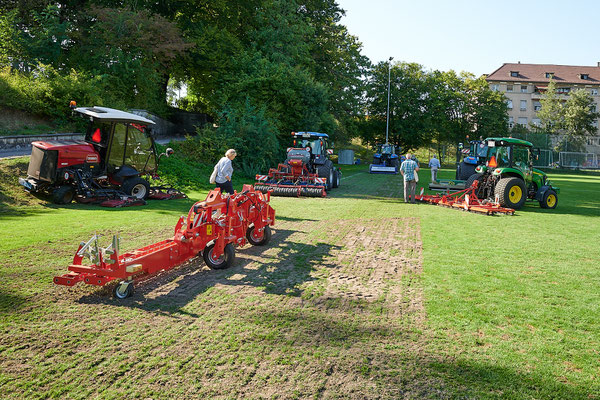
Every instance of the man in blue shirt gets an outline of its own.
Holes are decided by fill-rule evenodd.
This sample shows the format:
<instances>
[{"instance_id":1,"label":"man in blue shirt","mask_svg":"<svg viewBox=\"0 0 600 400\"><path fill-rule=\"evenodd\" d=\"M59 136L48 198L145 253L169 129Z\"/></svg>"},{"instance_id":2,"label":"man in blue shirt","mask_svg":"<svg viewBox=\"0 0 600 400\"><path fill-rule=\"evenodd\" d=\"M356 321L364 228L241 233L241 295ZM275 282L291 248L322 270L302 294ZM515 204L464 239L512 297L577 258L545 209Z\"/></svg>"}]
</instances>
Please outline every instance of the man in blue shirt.
<instances>
[{"instance_id":1,"label":"man in blue shirt","mask_svg":"<svg viewBox=\"0 0 600 400\"><path fill-rule=\"evenodd\" d=\"M414 204L415 202L416 178L416 173L419 169L418 164L412 160L412 156L409 152L406 156L406 160L401 164L400 171L404 178L404 199L406 203L410 202Z\"/></svg>"},{"instance_id":2,"label":"man in blue shirt","mask_svg":"<svg viewBox=\"0 0 600 400\"><path fill-rule=\"evenodd\" d=\"M441 166L440 162L436 157L434 153L429 163L429 166L431 170L431 180L433 183L437 182L437 174L438 170Z\"/></svg>"}]
</instances>

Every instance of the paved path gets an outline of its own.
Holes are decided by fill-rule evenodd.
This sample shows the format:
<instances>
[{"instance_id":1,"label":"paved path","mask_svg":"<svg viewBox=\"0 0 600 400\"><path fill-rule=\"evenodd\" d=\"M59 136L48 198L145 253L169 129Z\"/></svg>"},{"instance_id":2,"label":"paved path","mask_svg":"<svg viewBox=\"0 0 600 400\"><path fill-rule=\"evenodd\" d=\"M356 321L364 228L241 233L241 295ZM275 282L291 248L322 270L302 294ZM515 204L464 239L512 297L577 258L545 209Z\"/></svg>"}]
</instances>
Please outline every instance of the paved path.
<instances>
[{"instance_id":1,"label":"paved path","mask_svg":"<svg viewBox=\"0 0 600 400\"><path fill-rule=\"evenodd\" d=\"M20 149L15 149L3 151L0 151L0 159L28 156L32 153L30 148L22 148ZM182 137L170 137L168 138L161 138L156 140L156 143L163 145L169 144L168 143L173 140L176 141L186 140Z\"/></svg>"}]
</instances>

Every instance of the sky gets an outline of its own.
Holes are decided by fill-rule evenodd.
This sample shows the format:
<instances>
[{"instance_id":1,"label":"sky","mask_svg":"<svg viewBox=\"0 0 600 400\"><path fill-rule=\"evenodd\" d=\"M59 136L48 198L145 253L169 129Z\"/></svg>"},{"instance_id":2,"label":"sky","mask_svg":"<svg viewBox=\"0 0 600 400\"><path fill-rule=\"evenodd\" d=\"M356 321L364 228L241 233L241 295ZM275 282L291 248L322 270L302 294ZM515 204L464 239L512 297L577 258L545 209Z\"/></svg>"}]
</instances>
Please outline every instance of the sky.
<instances>
[{"instance_id":1,"label":"sky","mask_svg":"<svg viewBox=\"0 0 600 400\"><path fill-rule=\"evenodd\" d=\"M520 0L479 0L337 0L339 6L347 12L340 22L363 43L363 53L374 63L393 57L395 61L417 62L427 69L466 71L479 75L492 73L504 63L518 63L576 65L595 66L600 60L600 0Z\"/></svg>"}]
</instances>

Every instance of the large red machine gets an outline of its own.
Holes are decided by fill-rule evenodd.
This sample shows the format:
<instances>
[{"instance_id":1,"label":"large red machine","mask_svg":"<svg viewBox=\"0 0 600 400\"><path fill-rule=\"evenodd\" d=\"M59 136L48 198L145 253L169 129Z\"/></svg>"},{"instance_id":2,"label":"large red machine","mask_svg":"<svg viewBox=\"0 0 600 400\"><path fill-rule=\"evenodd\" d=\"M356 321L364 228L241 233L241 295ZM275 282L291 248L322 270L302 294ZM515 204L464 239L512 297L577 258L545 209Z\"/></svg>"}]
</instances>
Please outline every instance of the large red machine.
<instances>
[{"instance_id":1,"label":"large red machine","mask_svg":"<svg viewBox=\"0 0 600 400\"><path fill-rule=\"evenodd\" d=\"M201 254L209 268L220 269L230 267L235 257L234 246L243 246L247 243L254 245L266 245L271 237L270 226L274 225L275 211L270 205L270 193L264 194L256 190L250 185L244 185L242 192L230 196L221 194L220 189L216 189L210 192L205 201L195 203L189 211L187 217L181 216L176 225L173 237L133 251L121 253L119 247L120 238L114 235L111 244L105 248L100 248L98 242L99 236L95 235L87 242L81 243L74 257L72 264L68 267L69 273L54 278L54 284L72 286L79 282L101 286L114 280L122 281L113 289L116 298L127 298L133 293L133 279L173 268Z\"/></svg>"},{"instance_id":2,"label":"large red machine","mask_svg":"<svg viewBox=\"0 0 600 400\"><path fill-rule=\"evenodd\" d=\"M312 197L325 197L328 191L339 186L341 178L341 172L328 157L334 153L330 146L328 134L315 132L292 132L294 147L287 148L287 160L283 163L279 163L277 168L270 168L267 175L256 175L256 181L255 188L265 193L270 191L273 195L293 197L307 196Z\"/></svg>"},{"instance_id":3,"label":"large red machine","mask_svg":"<svg viewBox=\"0 0 600 400\"><path fill-rule=\"evenodd\" d=\"M424 189L422 188L420 194L414 197L418 201L432 204L461 210L489 215L501 214L514 215L515 209L503 207L496 201L492 201L479 199L476 194L479 182L475 180L472 185L463 190L452 193L448 192L442 195L423 195Z\"/></svg>"}]
</instances>

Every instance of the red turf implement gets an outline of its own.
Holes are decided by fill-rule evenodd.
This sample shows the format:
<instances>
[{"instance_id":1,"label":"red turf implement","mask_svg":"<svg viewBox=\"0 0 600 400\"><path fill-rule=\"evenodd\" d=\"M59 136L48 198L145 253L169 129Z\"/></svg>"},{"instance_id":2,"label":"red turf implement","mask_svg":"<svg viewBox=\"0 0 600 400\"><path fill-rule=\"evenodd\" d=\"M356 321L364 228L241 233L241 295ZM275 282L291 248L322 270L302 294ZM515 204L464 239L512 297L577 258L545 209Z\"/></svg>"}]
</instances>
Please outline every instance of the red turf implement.
<instances>
[{"instance_id":1,"label":"red turf implement","mask_svg":"<svg viewBox=\"0 0 600 400\"><path fill-rule=\"evenodd\" d=\"M113 236L112 244L105 248L100 248L98 244L99 235L94 235L87 243L81 242L71 265L68 267L69 273L54 278L54 284L72 286L79 282L101 286L116 279L122 280L121 284L115 288L115 295L121 298L128 297L131 293L131 279L171 269L202 253L207 264L213 268L227 268L234 259L234 246L243 246L248 242L255 245L265 245L271 237L270 226L274 225L275 211L269 204L271 195L255 191L252 185L244 185L242 192L229 196L222 195L219 188L210 192L205 201L194 204L189 211L187 218L182 215L176 225L173 237L133 251L123 253L119 253L119 237ZM90 264L84 264L88 259Z\"/></svg>"},{"instance_id":2,"label":"red turf implement","mask_svg":"<svg viewBox=\"0 0 600 400\"><path fill-rule=\"evenodd\" d=\"M472 212L480 213L488 215L494 215L498 213L510 215L514 215L515 209L502 207L497 203L479 199L475 193L479 183L478 181L474 181L472 186L460 191L452 193L447 193L443 195L423 195L423 188L420 195L415 196L416 200L446 207L459 209Z\"/></svg>"}]
</instances>

